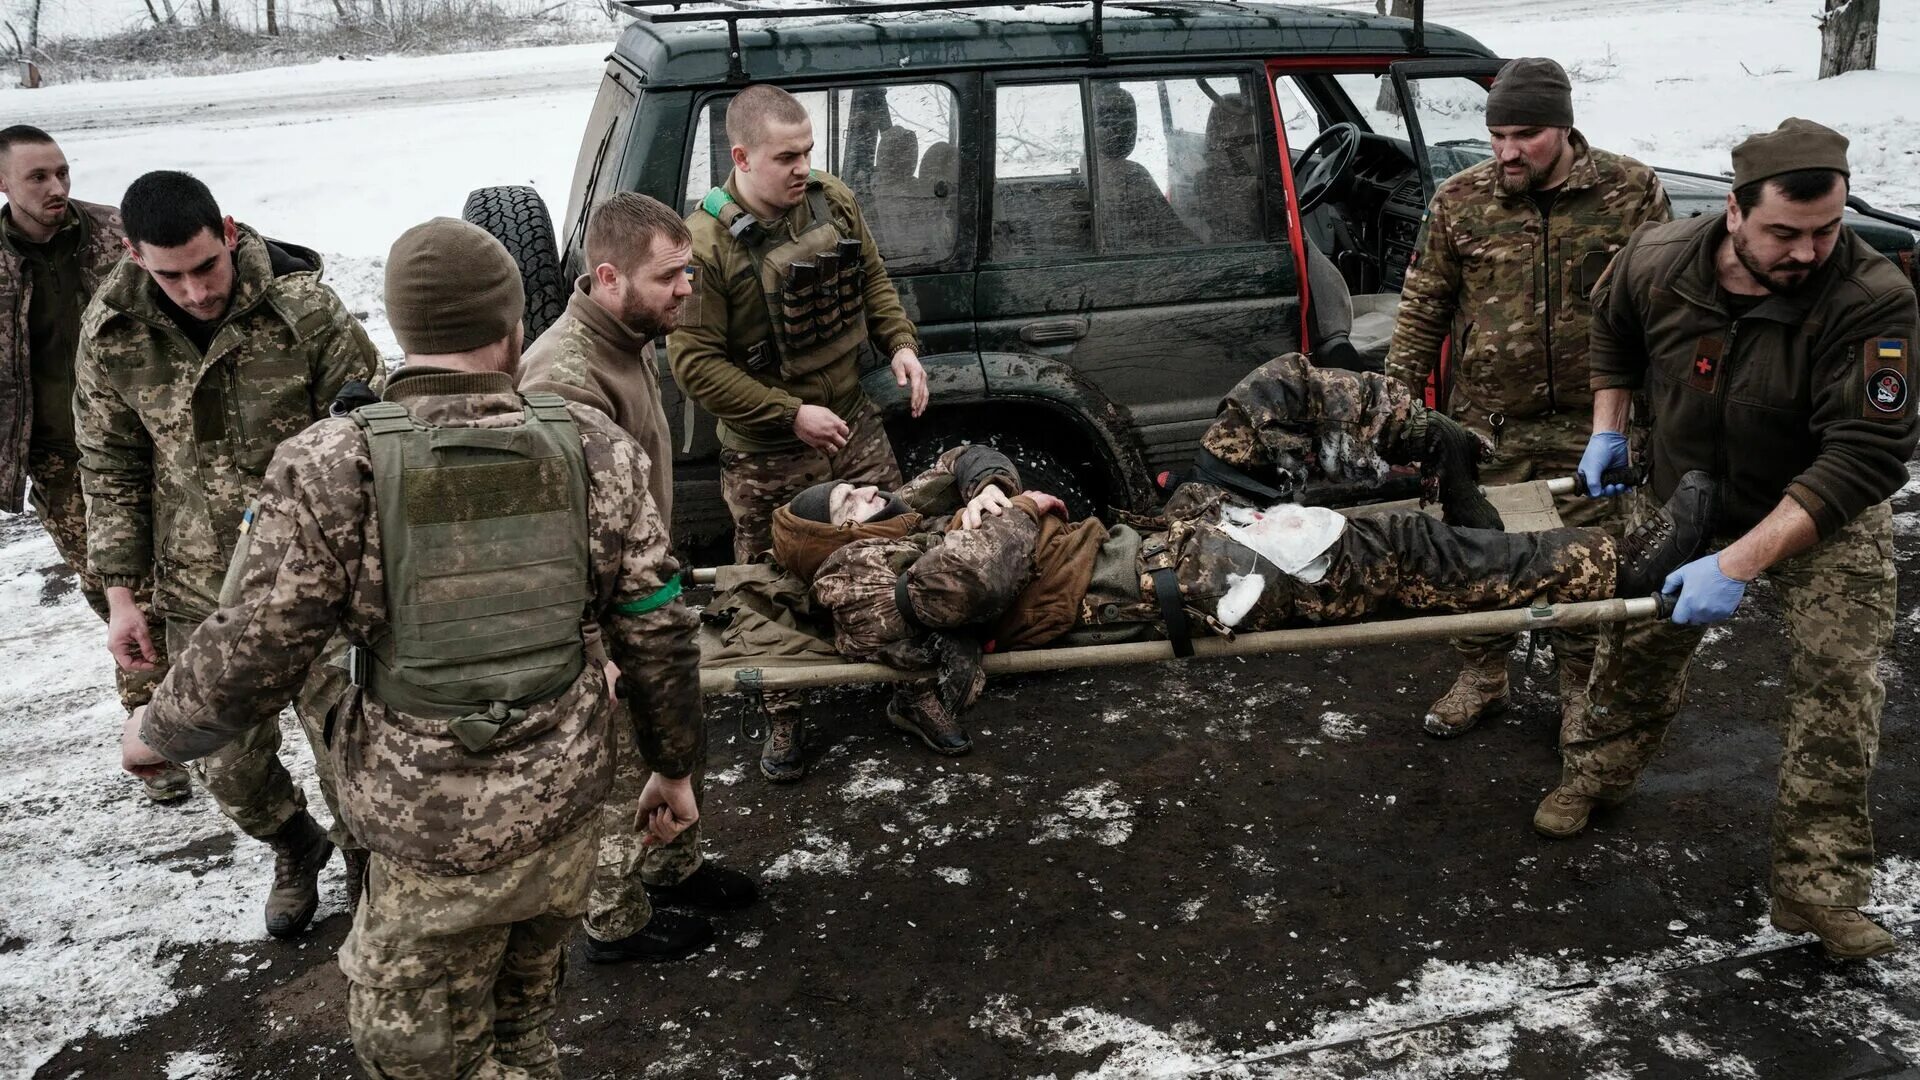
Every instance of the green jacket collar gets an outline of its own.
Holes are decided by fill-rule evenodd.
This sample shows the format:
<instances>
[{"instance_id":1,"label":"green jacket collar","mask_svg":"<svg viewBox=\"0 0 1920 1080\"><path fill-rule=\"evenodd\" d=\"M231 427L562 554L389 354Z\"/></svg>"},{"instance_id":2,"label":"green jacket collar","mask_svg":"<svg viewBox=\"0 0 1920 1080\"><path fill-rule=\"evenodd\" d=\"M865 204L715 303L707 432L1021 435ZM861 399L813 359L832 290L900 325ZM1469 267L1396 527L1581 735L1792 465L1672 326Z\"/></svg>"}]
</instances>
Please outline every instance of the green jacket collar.
<instances>
[{"instance_id":1,"label":"green jacket collar","mask_svg":"<svg viewBox=\"0 0 1920 1080\"><path fill-rule=\"evenodd\" d=\"M1721 211L1696 230L1679 260L1671 285L1672 291L1692 305L1732 318L1720 299L1717 262L1720 245L1728 236L1726 212ZM1745 318L1760 318L1796 326L1804 323L1831 282L1850 272L1853 259L1852 230L1843 226L1827 261L1800 289L1791 294L1771 296L1748 312Z\"/></svg>"},{"instance_id":2,"label":"green jacket collar","mask_svg":"<svg viewBox=\"0 0 1920 1080\"><path fill-rule=\"evenodd\" d=\"M266 241L249 226L240 223L234 252L235 280L234 293L227 312L221 319L221 326L246 314L268 297L275 277ZM158 305L158 287L143 268L126 258L101 288L99 299L105 307L154 326L169 327L173 324ZM316 255L314 273L320 273Z\"/></svg>"}]
</instances>

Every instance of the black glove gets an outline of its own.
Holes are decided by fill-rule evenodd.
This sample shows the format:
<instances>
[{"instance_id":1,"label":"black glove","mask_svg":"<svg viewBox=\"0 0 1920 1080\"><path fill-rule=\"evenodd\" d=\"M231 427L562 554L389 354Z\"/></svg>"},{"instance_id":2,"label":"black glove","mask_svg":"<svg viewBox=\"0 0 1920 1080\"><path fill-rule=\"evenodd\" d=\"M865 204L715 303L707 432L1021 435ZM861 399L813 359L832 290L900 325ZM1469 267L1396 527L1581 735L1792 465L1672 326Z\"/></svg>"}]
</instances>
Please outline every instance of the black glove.
<instances>
[{"instance_id":1,"label":"black glove","mask_svg":"<svg viewBox=\"0 0 1920 1080\"><path fill-rule=\"evenodd\" d=\"M1353 346L1346 335L1342 334L1324 340L1313 354L1313 363L1317 367L1368 373L1384 373L1384 363L1364 356Z\"/></svg>"},{"instance_id":2,"label":"black glove","mask_svg":"<svg viewBox=\"0 0 1920 1080\"><path fill-rule=\"evenodd\" d=\"M364 380L354 379L344 382L329 408L329 416L334 417L346 416L359 407L376 403L380 400Z\"/></svg>"}]
</instances>

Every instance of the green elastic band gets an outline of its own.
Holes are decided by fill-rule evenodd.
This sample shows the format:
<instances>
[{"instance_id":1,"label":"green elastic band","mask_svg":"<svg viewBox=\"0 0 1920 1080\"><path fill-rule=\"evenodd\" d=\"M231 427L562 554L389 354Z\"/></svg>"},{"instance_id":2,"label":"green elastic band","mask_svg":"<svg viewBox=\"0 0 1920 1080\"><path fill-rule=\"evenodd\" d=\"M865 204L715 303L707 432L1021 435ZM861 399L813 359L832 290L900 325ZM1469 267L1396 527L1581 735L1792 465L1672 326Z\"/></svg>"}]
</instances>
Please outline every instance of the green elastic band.
<instances>
[{"instance_id":1,"label":"green elastic band","mask_svg":"<svg viewBox=\"0 0 1920 1080\"><path fill-rule=\"evenodd\" d=\"M616 612L627 615L639 615L651 612L671 602L681 594L683 586L683 575L677 575L647 598L616 605Z\"/></svg>"},{"instance_id":2,"label":"green elastic band","mask_svg":"<svg viewBox=\"0 0 1920 1080\"><path fill-rule=\"evenodd\" d=\"M711 189L703 199L701 206L703 210L716 219L720 218L722 210L729 204L734 201L728 192L721 188L716 187Z\"/></svg>"}]
</instances>

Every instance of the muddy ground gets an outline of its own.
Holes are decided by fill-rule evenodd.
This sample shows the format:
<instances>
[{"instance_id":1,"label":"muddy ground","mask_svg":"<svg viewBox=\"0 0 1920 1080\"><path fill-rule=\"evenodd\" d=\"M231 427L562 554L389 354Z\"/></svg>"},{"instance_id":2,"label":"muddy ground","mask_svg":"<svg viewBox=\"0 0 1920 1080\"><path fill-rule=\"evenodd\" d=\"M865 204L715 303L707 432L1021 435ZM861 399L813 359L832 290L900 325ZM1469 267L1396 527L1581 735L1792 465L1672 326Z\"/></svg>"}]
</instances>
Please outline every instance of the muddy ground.
<instances>
[{"instance_id":1,"label":"muddy ground","mask_svg":"<svg viewBox=\"0 0 1920 1080\"><path fill-rule=\"evenodd\" d=\"M571 1077L1481 1076L1742 1076L1824 1078L1920 1075L1920 949L1873 965L1836 965L1806 942L1765 930L1765 874L1786 640L1764 589L1701 658L1690 705L1637 798L1570 843L1535 837L1527 819L1557 774L1552 677L1537 666L1515 712L1452 742L1425 737L1414 719L1452 670L1444 650L1423 646L1015 678L993 686L974 717L975 753L943 761L883 724L879 691L825 693L810 701L813 772L797 787L773 787L757 777L734 698L711 703L710 852L763 878L764 901L719 923L720 943L690 961L655 967L587 965L576 947L557 1027ZM347 919L335 913L301 944L260 941L188 950L173 980L185 1002L129 1035L71 1043L37 1074L48 1077L334 1077L352 1074L341 977L331 958ZM1916 709L1914 564L1906 561L1875 798L1883 904L1910 935L1919 907ZM187 868L221 864L227 841L170 856Z\"/></svg>"}]
</instances>

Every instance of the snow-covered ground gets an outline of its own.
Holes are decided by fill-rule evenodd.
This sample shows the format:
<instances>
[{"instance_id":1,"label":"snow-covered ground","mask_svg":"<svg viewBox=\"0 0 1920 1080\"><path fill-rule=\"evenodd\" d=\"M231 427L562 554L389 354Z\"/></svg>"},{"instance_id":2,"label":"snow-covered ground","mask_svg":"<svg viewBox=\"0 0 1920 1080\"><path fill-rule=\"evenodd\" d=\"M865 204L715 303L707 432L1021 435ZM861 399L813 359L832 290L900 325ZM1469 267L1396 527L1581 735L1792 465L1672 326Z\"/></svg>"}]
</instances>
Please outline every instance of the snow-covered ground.
<instances>
[{"instance_id":1,"label":"snow-covered ground","mask_svg":"<svg viewBox=\"0 0 1920 1080\"><path fill-rule=\"evenodd\" d=\"M131 178L153 167L187 168L207 180L230 213L270 234L314 246L327 255L330 279L390 351L380 300L381 260L397 232L433 214L457 214L468 190L490 184L531 183L561 210L605 44L418 59L338 61L236 75L0 91L0 116L54 129L73 164L78 197L115 203ZM257 902L268 864L259 845L223 846L229 828L201 796L184 809L150 808L115 770L116 714L99 625L75 595L50 587L54 550L36 528L17 520L0 524L0 714L8 717L0 795L0 1073L27 1075L64 1044L89 1032L123 1033L191 991L171 988L180 947L201 942L249 943L259 937ZM1882 0L1881 70L1819 83L1811 0L1679 0L1664 4L1561 0L1434 0L1428 17L1472 33L1503 54L1551 54L1577 72L1580 124L1595 143L1662 164L1719 173L1737 139L1793 114L1826 122L1853 137L1854 190L1889 208L1920 215L1920 0ZM1672 955L1627 958L1612 968L1570 974L1550 959L1520 956L1498 970L1438 968L1404 991L1327 1018L1313 1032L1277 1037L1268 1057L1492 1010L1471 1050L1489 1061L1535 1026L1559 1023L1588 995L1630 998L1665 966L1729 958L1779 943L1758 926L1746 941L1687 941ZM980 1003L975 1027L999 1039L1068 1044L1107 1062L1092 1075L1284 1075L1248 1057L1223 1061L1203 1031L1160 1032L1108 1015L1037 1018L1005 999ZM1114 793L1096 784L1033 812L1039 842L1122 844L1132 826ZM1920 871L1898 858L1882 869L1883 912L1905 921L1920 917ZM844 844L819 835L766 875L845 871L855 860ZM1920 993L1920 968L1911 958L1884 967L1888 992ZM1353 726L1339 712L1326 713L1328 732ZM946 880L965 885L965 870L944 867ZM887 777L872 776L868 786L891 794ZM1592 983L1575 994L1552 990L1573 982Z\"/></svg>"}]
</instances>

